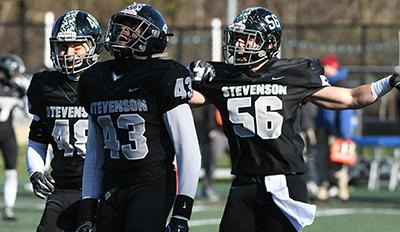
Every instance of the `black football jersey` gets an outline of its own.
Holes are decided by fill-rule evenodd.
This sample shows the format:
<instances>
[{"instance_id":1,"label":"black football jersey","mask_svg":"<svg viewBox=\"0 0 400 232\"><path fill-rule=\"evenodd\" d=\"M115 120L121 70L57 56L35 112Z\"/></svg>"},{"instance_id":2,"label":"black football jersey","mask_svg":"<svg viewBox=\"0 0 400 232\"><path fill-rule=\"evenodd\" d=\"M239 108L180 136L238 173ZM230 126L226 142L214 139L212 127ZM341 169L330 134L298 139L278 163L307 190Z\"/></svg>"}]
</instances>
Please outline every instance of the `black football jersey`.
<instances>
[{"instance_id":1,"label":"black football jersey","mask_svg":"<svg viewBox=\"0 0 400 232\"><path fill-rule=\"evenodd\" d=\"M13 83L9 83L9 82L4 80L0 80L0 131L12 130L12 122L13 110L17 107L23 108L25 104L23 99L25 95L26 88L24 89L23 87Z\"/></svg>"},{"instance_id":2,"label":"black football jersey","mask_svg":"<svg viewBox=\"0 0 400 232\"><path fill-rule=\"evenodd\" d=\"M144 171L167 162L172 162L175 154L172 143L163 120L164 113L180 105L188 102L192 95L191 81L189 72L185 67L174 61L170 60L152 59L148 60L112 60L98 63L82 76L79 82L79 95L82 103L97 125L102 131L102 137L105 149L104 174L103 183L117 185L130 185L136 177L140 178ZM115 82L113 76L119 76Z\"/></svg>"},{"instance_id":3,"label":"black football jersey","mask_svg":"<svg viewBox=\"0 0 400 232\"><path fill-rule=\"evenodd\" d=\"M305 97L312 94L329 83L323 75L323 69L318 60L304 59L278 59L274 58L267 63L257 72L227 64L215 62L210 62L216 70L216 76L213 80L193 83L193 88L201 93L212 103L217 107L221 114L224 131L229 141L233 175L241 175L264 176L266 175L302 173L306 171L302 154L304 144L298 133L299 124L297 116Z\"/></svg>"},{"instance_id":4,"label":"black football jersey","mask_svg":"<svg viewBox=\"0 0 400 232\"><path fill-rule=\"evenodd\" d=\"M71 80L64 75L54 71L44 71L33 76L29 87L27 93L29 105L29 112L40 120L34 119L30 125L29 139L46 144L51 144L54 156L51 162L52 171L51 174L56 182L56 186L64 188L80 188L82 180L84 157L86 150L88 119L88 115L83 106L80 105L77 91L78 85L78 81Z\"/></svg>"}]
</instances>

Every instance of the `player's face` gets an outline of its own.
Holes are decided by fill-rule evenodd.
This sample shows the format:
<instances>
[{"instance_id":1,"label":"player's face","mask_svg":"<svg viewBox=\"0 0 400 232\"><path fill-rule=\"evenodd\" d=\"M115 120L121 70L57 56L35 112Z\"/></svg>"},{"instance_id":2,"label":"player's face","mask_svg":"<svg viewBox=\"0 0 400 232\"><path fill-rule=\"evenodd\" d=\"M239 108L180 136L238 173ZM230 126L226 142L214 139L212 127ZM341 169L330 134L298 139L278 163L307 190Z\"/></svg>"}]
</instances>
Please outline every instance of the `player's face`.
<instances>
[{"instance_id":1,"label":"player's face","mask_svg":"<svg viewBox=\"0 0 400 232\"><path fill-rule=\"evenodd\" d=\"M128 26L123 26L121 29L121 33L119 39L119 43L123 45L127 44L132 41L137 39L142 32L143 32L141 28L137 26L135 30L132 29Z\"/></svg>"},{"instance_id":2,"label":"player's face","mask_svg":"<svg viewBox=\"0 0 400 232\"><path fill-rule=\"evenodd\" d=\"M58 52L59 56L64 57L66 57L66 63L68 67L78 67L82 65L84 56L88 53L89 47L89 45L85 42L63 42L58 44Z\"/></svg>"},{"instance_id":3,"label":"player's face","mask_svg":"<svg viewBox=\"0 0 400 232\"><path fill-rule=\"evenodd\" d=\"M246 34L239 34L236 36L236 40L235 47L240 50L249 49L255 48L257 46L256 41L256 40L254 37L245 35Z\"/></svg>"}]
</instances>

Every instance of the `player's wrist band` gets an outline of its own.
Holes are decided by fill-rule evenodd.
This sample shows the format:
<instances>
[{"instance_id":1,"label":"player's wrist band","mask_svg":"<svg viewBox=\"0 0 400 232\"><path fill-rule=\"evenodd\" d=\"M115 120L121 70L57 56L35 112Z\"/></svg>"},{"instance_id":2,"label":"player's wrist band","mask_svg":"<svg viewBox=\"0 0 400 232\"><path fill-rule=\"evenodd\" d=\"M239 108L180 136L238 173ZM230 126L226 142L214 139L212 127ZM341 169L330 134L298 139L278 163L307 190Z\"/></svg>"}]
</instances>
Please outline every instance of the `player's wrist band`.
<instances>
[{"instance_id":1,"label":"player's wrist band","mask_svg":"<svg viewBox=\"0 0 400 232\"><path fill-rule=\"evenodd\" d=\"M371 92L374 98L375 99L377 99L379 97L381 97L388 93L393 87L391 85L389 80L392 75L389 76L384 78L383 78L375 82L372 82L371 85Z\"/></svg>"},{"instance_id":2,"label":"player's wrist band","mask_svg":"<svg viewBox=\"0 0 400 232\"><path fill-rule=\"evenodd\" d=\"M194 200L191 198L187 196L183 195L178 195L176 198L173 211L173 217L179 216L177 217L183 217L189 220L191 216L193 205Z\"/></svg>"}]
</instances>

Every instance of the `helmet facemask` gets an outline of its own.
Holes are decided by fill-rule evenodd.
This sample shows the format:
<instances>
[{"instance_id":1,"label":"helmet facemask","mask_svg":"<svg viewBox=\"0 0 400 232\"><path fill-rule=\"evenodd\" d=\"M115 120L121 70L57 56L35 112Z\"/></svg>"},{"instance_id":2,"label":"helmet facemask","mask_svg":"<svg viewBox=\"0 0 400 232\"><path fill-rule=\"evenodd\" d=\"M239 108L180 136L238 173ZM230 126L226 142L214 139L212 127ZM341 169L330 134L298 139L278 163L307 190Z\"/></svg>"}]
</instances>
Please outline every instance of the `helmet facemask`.
<instances>
[{"instance_id":1,"label":"helmet facemask","mask_svg":"<svg viewBox=\"0 0 400 232\"><path fill-rule=\"evenodd\" d=\"M265 8L259 7L251 7L243 10L237 15L232 24L227 27L224 32L224 43L223 47L224 53L224 57L226 62L234 65L253 66L270 59L277 55L280 45L280 41L282 33L282 27L280 21L272 12Z\"/></svg>"},{"instance_id":2,"label":"helmet facemask","mask_svg":"<svg viewBox=\"0 0 400 232\"><path fill-rule=\"evenodd\" d=\"M138 58L145 57L146 49L147 51L148 41L152 38L158 38L161 32L159 28L144 18L140 16L136 15L116 15L110 20L106 37L105 41L105 45L108 50L113 54L118 53L119 56L126 57L133 57Z\"/></svg>"},{"instance_id":3,"label":"helmet facemask","mask_svg":"<svg viewBox=\"0 0 400 232\"><path fill-rule=\"evenodd\" d=\"M90 36L80 36L76 37L60 36L50 38L50 43L52 50L52 58L54 66L58 71L64 74L71 75L75 75L85 70L97 62L99 56L96 52L96 45L93 38ZM77 54L67 55L65 49L69 49L67 47L73 44L77 45L81 44L88 49L85 54ZM59 54L64 50L64 55Z\"/></svg>"},{"instance_id":4,"label":"helmet facemask","mask_svg":"<svg viewBox=\"0 0 400 232\"><path fill-rule=\"evenodd\" d=\"M246 29L240 30L233 28L227 28L224 32L224 45L223 45L225 60L229 63L236 65L249 65L257 63L267 58L266 56L267 54L263 48L267 46L266 43L267 43L259 31Z\"/></svg>"},{"instance_id":5,"label":"helmet facemask","mask_svg":"<svg viewBox=\"0 0 400 232\"><path fill-rule=\"evenodd\" d=\"M83 11L77 10L73 10L67 12L59 17L53 25L52 34L50 38L51 57L55 69L64 74L77 77L80 73L93 65L98 61L103 45L101 30L100 26L95 18L91 15ZM74 49L73 53L69 53L70 49ZM83 45L85 51L81 50Z\"/></svg>"}]
</instances>

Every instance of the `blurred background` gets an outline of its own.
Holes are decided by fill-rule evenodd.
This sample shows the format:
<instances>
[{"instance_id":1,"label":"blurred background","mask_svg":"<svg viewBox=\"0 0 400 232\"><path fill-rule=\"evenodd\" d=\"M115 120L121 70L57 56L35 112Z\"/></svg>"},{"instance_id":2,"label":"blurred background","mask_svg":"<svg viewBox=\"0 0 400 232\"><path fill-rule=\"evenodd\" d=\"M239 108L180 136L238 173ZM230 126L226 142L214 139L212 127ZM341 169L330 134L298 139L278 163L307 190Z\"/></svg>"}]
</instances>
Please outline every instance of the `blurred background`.
<instances>
[{"instance_id":1,"label":"blurred background","mask_svg":"<svg viewBox=\"0 0 400 232\"><path fill-rule=\"evenodd\" d=\"M313 57L322 59L326 54L335 54L348 71L347 86L351 87L373 81L400 70L400 0L338 0L332 1L310 0L156 0L140 2L151 4L161 12L175 36L171 39L167 49L168 57L187 65L194 59L221 60L220 44L223 29L240 9L255 6L270 8L280 19L283 24L284 30L280 54L281 58ZM356 115L358 123L354 135L359 155L356 164L349 168L350 200L344 204L340 201L317 202L322 210L315 224L305 231L396 231L400 224L398 220L400 213L400 192L398 188L400 160L400 93L393 91L377 103L358 111ZM15 54L21 57L25 63L27 76L45 68L53 68L49 57L48 38L51 28L51 22L66 11L74 9L84 10L96 17L105 33L110 16L133 2L129 0L0 0L0 55ZM19 168L21 189L17 201L17 215L26 215L15 223L0 221L0 231L33 231L40 217L43 202L33 198L33 194L22 187L27 180L24 159L29 119L17 117L16 128L19 138L20 149ZM229 158L225 154L218 158L218 168L212 177L217 180L213 188L218 197L213 201L199 193L199 202L195 209L192 231L217 231L218 225L229 184ZM101 59L105 60L111 58L104 50ZM0 185L3 178L0 174Z\"/></svg>"},{"instance_id":2,"label":"blurred background","mask_svg":"<svg viewBox=\"0 0 400 232\"><path fill-rule=\"evenodd\" d=\"M315 57L320 58L329 53L336 53L343 64L349 68L350 74L349 81L353 81L353 85L370 81L377 78L377 74L381 76L393 71L400 61L399 47L400 35L400 2L395 0L370 1L366 0L338 0L331 2L312 0L170 0L142 1L151 4L161 11L169 25L170 29L175 35L171 40L168 48L169 57L177 60L185 64L196 58L212 59L211 21L219 18L222 28L230 22L237 11L250 6L263 6L271 9L283 21L284 33L281 48L281 57ZM28 73L36 72L46 66L51 67L51 63L48 57L48 40L45 36L50 31L52 19L70 9L81 9L89 12L97 18L105 32L109 18L114 13L132 3L132 1L122 0L0 0L0 54L6 54L11 53L19 55L25 62ZM388 101L389 106L380 111L365 109L367 115L386 117L393 119L396 115L394 99ZM103 52L102 59L109 59L107 52ZM46 16L50 23L46 23ZM371 108L380 106L375 105Z\"/></svg>"}]
</instances>

